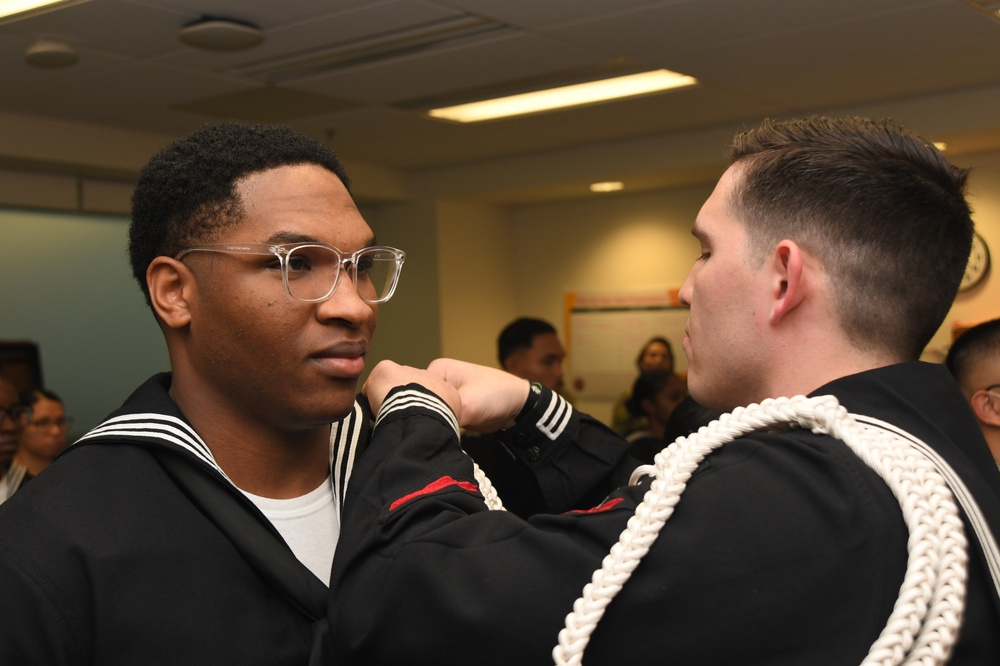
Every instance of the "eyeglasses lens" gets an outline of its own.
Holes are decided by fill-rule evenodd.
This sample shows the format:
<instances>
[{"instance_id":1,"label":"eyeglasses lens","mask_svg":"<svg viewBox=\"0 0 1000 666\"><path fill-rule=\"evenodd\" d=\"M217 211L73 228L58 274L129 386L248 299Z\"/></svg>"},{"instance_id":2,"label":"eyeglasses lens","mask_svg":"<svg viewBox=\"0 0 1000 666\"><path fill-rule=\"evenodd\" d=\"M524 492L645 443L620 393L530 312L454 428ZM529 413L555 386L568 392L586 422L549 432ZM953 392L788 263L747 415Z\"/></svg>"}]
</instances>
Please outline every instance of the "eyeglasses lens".
<instances>
[{"instance_id":1,"label":"eyeglasses lens","mask_svg":"<svg viewBox=\"0 0 1000 666\"><path fill-rule=\"evenodd\" d=\"M286 256L288 291L296 298L309 301L325 298L331 292L340 269L341 257L328 248L316 245L303 245L292 249ZM367 302L379 302L390 294L397 275L397 259L393 253L375 248L358 253L356 264L351 270L360 297Z\"/></svg>"}]
</instances>

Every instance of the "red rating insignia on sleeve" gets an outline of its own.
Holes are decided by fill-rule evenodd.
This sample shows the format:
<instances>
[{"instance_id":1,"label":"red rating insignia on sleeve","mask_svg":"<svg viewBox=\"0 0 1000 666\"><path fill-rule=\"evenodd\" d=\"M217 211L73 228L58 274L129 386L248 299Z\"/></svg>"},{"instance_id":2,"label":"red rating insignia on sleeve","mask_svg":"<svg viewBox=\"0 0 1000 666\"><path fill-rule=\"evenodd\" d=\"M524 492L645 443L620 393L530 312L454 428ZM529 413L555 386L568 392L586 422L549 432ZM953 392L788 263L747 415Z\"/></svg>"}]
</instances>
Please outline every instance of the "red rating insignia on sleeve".
<instances>
[{"instance_id":1,"label":"red rating insignia on sleeve","mask_svg":"<svg viewBox=\"0 0 1000 666\"><path fill-rule=\"evenodd\" d=\"M460 481L448 476L444 476L429 484L423 488L403 496L391 503L389 508L390 512L409 501L422 496L430 495L450 487L455 486L472 493L478 493L479 490L476 484L466 481Z\"/></svg>"},{"instance_id":2,"label":"red rating insignia on sleeve","mask_svg":"<svg viewBox=\"0 0 1000 666\"><path fill-rule=\"evenodd\" d=\"M589 509L579 510L573 510L566 513L570 515L582 515L600 513L609 510L623 501L623 498L620 497L608 500L597 506Z\"/></svg>"}]
</instances>

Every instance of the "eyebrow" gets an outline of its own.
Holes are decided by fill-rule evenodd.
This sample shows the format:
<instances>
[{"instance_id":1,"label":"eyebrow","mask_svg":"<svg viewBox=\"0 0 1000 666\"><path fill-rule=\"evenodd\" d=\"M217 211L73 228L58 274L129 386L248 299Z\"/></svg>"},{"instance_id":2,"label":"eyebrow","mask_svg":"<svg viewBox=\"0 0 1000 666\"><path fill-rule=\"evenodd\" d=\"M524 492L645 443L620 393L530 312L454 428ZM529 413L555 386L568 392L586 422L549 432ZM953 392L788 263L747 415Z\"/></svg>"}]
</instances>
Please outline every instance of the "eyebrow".
<instances>
[{"instance_id":1,"label":"eyebrow","mask_svg":"<svg viewBox=\"0 0 1000 666\"><path fill-rule=\"evenodd\" d=\"M287 231L279 231L268 238L264 243L271 244L304 243L310 243L325 244L313 236ZM373 234L368 242L364 244L364 247L371 247L377 245L377 239Z\"/></svg>"}]
</instances>

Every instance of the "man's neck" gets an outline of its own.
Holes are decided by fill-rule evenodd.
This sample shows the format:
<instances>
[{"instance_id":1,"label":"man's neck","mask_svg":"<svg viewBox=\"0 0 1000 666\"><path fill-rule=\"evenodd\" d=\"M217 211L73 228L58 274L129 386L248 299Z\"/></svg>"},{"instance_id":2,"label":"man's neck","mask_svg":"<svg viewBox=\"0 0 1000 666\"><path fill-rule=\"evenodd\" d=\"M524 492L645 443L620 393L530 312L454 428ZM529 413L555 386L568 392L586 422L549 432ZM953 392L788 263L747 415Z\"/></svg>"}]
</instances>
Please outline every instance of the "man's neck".
<instances>
[{"instance_id":1,"label":"man's neck","mask_svg":"<svg viewBox=\"0 0 1000 666\"><path fill-rule=\"evenodd\" d=\"M990 431L984 432L984 437L994 460L1000 465L1000 429L994 429Z\"/></svg>"},{"instance_id":2,"label":"man's neck","mask_svg":"<svg viewBox=\"0 0 1000 666\"><path fill-rule=\"evenodd\" d=\"M32 477L36 476L52 462L46 459L40 458L21 448L14 457L14 461L23 466Z\"/></svg>"},{"instance_id":3,"label":"man's neck","mask_svg":"<svg viewBox=\"0 0 1000 666\"><path fill-rule=\"evenodd\" d=\"M277 499L288 499L304 495L320 486L329 474L329 442L331 426L327 424L311 428L289 429L277 427L222 401L207 399L192 400L182 391L176 391L176 384L171 387L170 395L211 451L216 462L237 487L256 496Z\"/></svg>"},{"instance_id":4,"label":"man's neck","mask_svg":"<svg viewBox=\"0 0 1000 666\"><path fill-rule=\"evenodd\" d=\"M827 384L840 378L895 364L904 360L883 352L856 347L839 334L811 329L798 331L777 348L783 352L771 355L780 361L774 364L767 397L807 395Z\"/></svg>"}]
</instances>

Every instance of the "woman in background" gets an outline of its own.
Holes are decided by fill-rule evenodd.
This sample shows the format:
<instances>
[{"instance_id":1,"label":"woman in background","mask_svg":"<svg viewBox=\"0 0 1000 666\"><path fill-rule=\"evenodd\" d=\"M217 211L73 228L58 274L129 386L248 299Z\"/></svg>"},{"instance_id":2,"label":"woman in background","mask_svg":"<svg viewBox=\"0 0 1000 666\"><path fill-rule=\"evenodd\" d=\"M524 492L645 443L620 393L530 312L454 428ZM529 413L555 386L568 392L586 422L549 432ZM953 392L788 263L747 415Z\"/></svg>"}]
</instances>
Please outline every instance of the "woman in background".
<instances>
[{"instance_id":1,"label":"woman in background","mask_svg":"<svg viewBox=\"0 0 1000 666\"><path fill-rule=\"evenodd\" d=\"M665 436L668 421L678 405L687 397L687 388L685 380L677 374L660 369L642 372L634 384L631 397L628 404L632 413L641 414L646 417L646 428L634 431L625 438L629 442L631 455L645 463L651 463L654 455L668 444Z\"/></svg>"},{"instance_id":2,"label":"woman in background","mask_svg":"<svg viewBox=\"0 0 1000 666\"><path fill-rule=\"evenodd\" d=\"M662 370L673 373L674 361L672 347L666 338L658 336L650 339L644 344L637 357L636 364L640 374L654 370ZM640 413L636 413L629 409L629 401L632 393L627 391L617 399L612 412L612 428L622 436L626 436L635 431L647 429L648 423L645 416Z\"/></svg>"}]
</instances>

